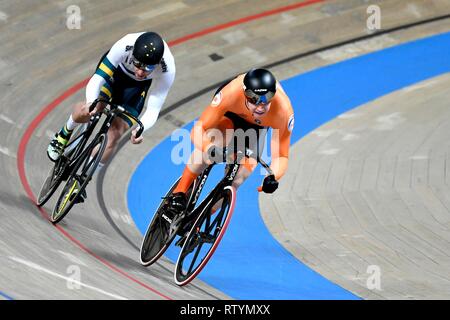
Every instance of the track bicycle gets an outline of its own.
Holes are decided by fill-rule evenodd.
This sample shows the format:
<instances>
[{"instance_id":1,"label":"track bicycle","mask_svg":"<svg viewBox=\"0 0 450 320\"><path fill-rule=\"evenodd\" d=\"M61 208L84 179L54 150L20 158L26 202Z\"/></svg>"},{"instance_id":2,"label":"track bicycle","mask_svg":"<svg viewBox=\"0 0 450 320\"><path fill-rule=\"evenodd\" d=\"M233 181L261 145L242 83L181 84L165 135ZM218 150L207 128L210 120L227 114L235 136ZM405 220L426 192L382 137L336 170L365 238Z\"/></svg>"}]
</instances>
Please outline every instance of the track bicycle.
<instances>
[{"instance_id":1,"label":"track bicycle","mask_svg":"<svg viewBox=\"0 0 450 320\"><path fill-rule=\"evenodd\" d=\"M207 196L197 205L198 200L208 177L215 163L208 166L196 179L187 193L188 202L185 210L169 222L164 213L164 209L167 205L167 200L178 183L180 178L175 182L163 198L148 227L141 245L140 255L141 265L149 266L158 260L168 248L177 235L180 237L175 244L181 248L175 267L174 278L176 285L184 286L193 280L205 266L221 241L233 213L236 199L236 189L231 185L241 165L241 161L246 154L240 150L230 155L225 147L224 152L224 159L227 163L224 176ZM258 162L267 170L269 174L273 174L272 170L262 159L258 158Z\"/></svg>"},{"instance_id":2,"label":"track bicycle","mask_svg":"<svg viewBox=\"0 0 450 320\"><path fill-rule=\"evenodd\" d=\"M118 115L123 114L132 119L138 124L139 129L135 137L139 137L142 133L144 128L140 120L126 111L123 107L101 99L97 99L90 105L89 112L92 112L99 102L108 104L103 110L91 116L90 120L85 126L79 125L78 132L74 132L73 137L69 142L64 151L52 167L40 190L37 201L37 206L43 206L50 198L58 188L63 181L66 181L50 217L50 221L55 224L62 220L76 203L84 201L81 198L97 167L104 153L107 143L107 133L113 121ZM94 134L94 130L102 117L102 115L106 116L99 130Z\"/></svg>"}]
</instances>

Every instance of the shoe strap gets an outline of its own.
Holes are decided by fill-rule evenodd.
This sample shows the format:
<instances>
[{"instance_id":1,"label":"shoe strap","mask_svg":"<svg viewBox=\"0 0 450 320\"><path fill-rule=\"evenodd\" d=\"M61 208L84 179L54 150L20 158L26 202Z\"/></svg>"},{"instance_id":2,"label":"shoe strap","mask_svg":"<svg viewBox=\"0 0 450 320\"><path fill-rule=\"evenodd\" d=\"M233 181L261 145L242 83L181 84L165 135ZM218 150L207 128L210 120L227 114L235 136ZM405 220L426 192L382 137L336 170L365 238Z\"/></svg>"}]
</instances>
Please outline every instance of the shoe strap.
<instances>
[{"instance_id":1,"label":"shoe strap","mask_svg":"<svg viewBox=\"0 0 450 320\"><path fill-rule=\"evenodd\" d=\"M64 138L60 135L58 135L57 140L58 142L64 146L67 145L68 141L68 140Z\"/></svg>"}]
</instances>

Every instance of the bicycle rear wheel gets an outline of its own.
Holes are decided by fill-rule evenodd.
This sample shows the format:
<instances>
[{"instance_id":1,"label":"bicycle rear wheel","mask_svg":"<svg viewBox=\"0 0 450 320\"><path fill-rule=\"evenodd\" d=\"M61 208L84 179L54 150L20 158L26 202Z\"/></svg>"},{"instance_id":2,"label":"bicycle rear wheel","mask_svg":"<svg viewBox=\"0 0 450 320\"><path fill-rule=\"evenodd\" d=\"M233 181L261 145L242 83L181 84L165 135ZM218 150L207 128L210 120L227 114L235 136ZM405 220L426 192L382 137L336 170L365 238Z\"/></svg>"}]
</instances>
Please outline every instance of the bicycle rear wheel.
<instances>
[{"instance_id":1,"label":"bicycle rear wheel","mask_svg":"<svg viewBox=\"0 0 450 320\"><path fill-rule=\"evenodd\" d=\"M180 286L184 286L193 280L201 271L205 266L215 251L221 240L230 221L234 209L236 194L235 188L231 186L227 186L221 192L218 197L214 198L205 208L194 223L186 238L178 258L175 269L174 279L176 284ZM220 209L213 213L211 211L215 204L223 200Z\"/></svg>"},{"instance_id":2,"label":"bicycle rear wheel","mask_svg":"<svg viewBox=\"0 0 450 320\"><path fill-rule=\"evenodd\" d=\"M107 142L107 138L106 134L101 134L85 149L78 160L75 164L60 195L50 217L50 221L55 224L62 220L71 209L83 192L90 181L100 161L106 147ZM98 150L94 157L90 160L91 153L96 147ZM75 189L78 192L74 193Z\"/></svg>"}]
</instances>

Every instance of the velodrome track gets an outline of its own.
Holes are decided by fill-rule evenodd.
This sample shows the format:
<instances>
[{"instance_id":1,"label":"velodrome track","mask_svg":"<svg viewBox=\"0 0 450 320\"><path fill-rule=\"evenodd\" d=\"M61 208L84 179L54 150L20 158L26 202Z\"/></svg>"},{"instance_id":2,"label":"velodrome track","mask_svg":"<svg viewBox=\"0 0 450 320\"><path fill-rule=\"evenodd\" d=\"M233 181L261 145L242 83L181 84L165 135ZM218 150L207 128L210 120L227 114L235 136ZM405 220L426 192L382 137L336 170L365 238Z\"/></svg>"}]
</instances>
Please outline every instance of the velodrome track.
<instances>
[{"instance_id":1,"label":"velodrome track","mask_svg":"<svg viewBox=\"0 0 450 320\"><path fill-rule=\"evenodd\" d=\"M297 2L244 2L230 1L205 3L200 7L184 2L157 2L150 7L144 0L131 7L100 0L94 4L80 3L83 17L81 30L66 30L65 22L66 1L39 5L31 1L2 3L0 64L4 71L1 76L0 143L1 179L0 296L16 299L226 299L230 297L200 280L185 288L178 288L172 283L172 264L164 257L157 266L146 269L137 264L141 236L129 215L126 194L130 178L146 154L177 128L195 119L210 99L212 89L197 95L200 90L256 65L269 65L296 55L367 35L365 27L367 5L365 1L306 1L300 6L286 7ZM293 146L292 164L279 192L273 196L260 195L261 213L275 237L297 258L332 281L362 298L448 298L448 251L449 235L446 164L448 145L446 134L448 77L444 75L378 99L330 122L308 135ZM49 205L40 212L30 200L37 192L48 168L45 150L50 136L66 119L72 103L83 98L82 81L89 76L102 53L122 34L148 29L150 25L171 42L177 65L177 79L166 103L166 109L141 146L124 145L104 172L90 188L88 203L79 206L55 229L44 217L51 209ZM277 64L272 69L279 78L283 79L359 55L450 30L450 19L439 19L343 46ZM390 29L450 14L450 6L441 1L379 1L383 14L383 29ZM382 269L382 292L365 288L366 268L374 263ZM81 268L81 290L68 289L66 279L73 264ZM387 118L387 130L365 130L364 124ZM322 182L330 171L335 178L330 188ZM357 168L367 183L357 183L358 176L348 174ZM298 211L294 216L286 203L297 205ZM224 59L213 62L209 55L220 54ZM342 134L355 138L352 143L345 143ZM307 170L311 163L315 164L314 170ZM254 16L235 23L228 22ZM424 106L435 106L424 112ZM387 183L394 176L396 183ZM340 153L324 152L338 149ZM219 25L218 30L207 29ZM196 37L184 37L196 33Z\"/></svg>"}]
</instances>

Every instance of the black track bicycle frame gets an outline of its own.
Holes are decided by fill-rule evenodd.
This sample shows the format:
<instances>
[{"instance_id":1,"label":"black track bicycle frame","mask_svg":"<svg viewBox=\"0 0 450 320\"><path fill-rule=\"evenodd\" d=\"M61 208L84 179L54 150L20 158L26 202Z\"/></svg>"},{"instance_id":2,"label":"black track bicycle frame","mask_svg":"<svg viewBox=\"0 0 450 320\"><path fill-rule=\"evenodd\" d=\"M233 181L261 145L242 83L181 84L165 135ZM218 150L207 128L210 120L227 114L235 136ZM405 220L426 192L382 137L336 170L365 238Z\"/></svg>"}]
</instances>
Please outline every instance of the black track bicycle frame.
<instances>
[{"instance_id":1,"label":"black track bicycle frame","mask_svg":"<svg viewBox=\"0 0 450 320\"><path fill-rule=\"evenodd\" d=\"M88 139L91 135L98 123L102 114L106 114L106 119L104 120L102 125L96 136L91 143L95 143L97 137L103 134L106 134L110 127L113 121L118 115L118 114L123 113L132 118L137 122L140 128L136 136L139 137L142 133L144 128L140 120L125 111L123 107L110 103L106 100L96 99L91 105L89 109L90 112L95 108L98 103L103 102L110 106L110 109L105 108L103 111L96 114L91 117L89 124L86 130L77 137L77 138L70 142L66 148L70 148L71 145L75 143L81 139L81 143L78 144L74 149L70 151L67 157L70 161L69 164L69 168L71 168L76 164L79 159L81 155L86 149L85 147L88 141ZM84 140L83 137L87 137Z\"/></svg>"},{"instance_id":2,"label":"black track bicycle frame","mask_svg":"<svg viewBox=\"0 0 450 320\"><path fill-rule=\"evenodd\" d=\"M216 163L209 165L202 173L200 177L197 181L198 183L191 194L186 211L185 223L188 223L195 219L204 209L213 198L224 188L232 184L241 165L240 162L245 156L245 153L241 151L238 151L235 158L232 163L227 164L227 168L225 176L222 179L210 193L206 197L198 207L195 207L208 177L212 169ZM267 170L269 174L274 174L270 168L262 159L258 157L258 162ZM231 155L227 156L228 161Z\"/></svg>"}]
</instances>

